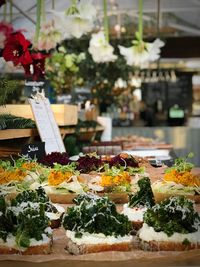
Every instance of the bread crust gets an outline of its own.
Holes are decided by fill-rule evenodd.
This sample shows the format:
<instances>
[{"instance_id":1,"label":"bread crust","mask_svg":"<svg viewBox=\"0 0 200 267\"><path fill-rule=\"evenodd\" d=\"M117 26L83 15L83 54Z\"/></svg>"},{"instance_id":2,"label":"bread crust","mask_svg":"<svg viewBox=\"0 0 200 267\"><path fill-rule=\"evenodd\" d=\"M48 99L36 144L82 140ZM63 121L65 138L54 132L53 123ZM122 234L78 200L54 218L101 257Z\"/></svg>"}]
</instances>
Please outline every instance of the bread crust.
<instances>
[{"instance_id":1,"label":"bread crust","mask_svg":"<svg viewBox=\"0 0 200 267\"><path fill-rule=\"evenodd\" d=\"M23 251L19 249L14 248L0 245L0 254L13 254L30 255L48 254L52 253L51 252L52 244L52 240L51 240L47 243L36 246L31 246L27 248L27 249Z\"/></svg>"},{"instance_id":2,"label":"bread crust","mask_svg":"<svg viewBox=\"0 0 200 267\"><path fill-rule=\"evenodd\" d=\"M196 203L200 203L200 195L193 195L183 194L179 193L181 194L173 193L161 193L154 191L153 191L156 204L157 203L158 203L173 196L185 196L187 198L192 200Z\"/></svg>"},{"instance_id":3,"label":"bread crust","mask_svg":"<svg viewBox=\"0 0 200 267\"><path fill-rule=\"evenodd\" d=\"M58 194L54 193L50 193L48 194L47 194L52 202L54 203L67 204L71 204L73 203L73 199L78 195L74 193L59 194L57 193Z\"/></svg>"},{"instance_id":4,"label":"bread crust","mask_svg":"<svg viewBox=\"0 0 200 267\"><path fill-rule=\"evenodd\" d=\"M73 203L73 199L77 196L77 194L71 193L62 194L58 194L50 193L48 195L50 199L53 203L66 204L71 204ZM99 193L96 195L103 196L107 196L114 202L118 204L123 204L128 202L128 193Z\"/></svg>"},{"instance_id":5,"label":"bread crust","mask_svg":"<svg viewBox=\"0 0 200 267\"><path fill-rule=\"evenodd\" d=\"M153 240L148 242L140 239L139 242L139 247L143 249L143 250L152 251L182 251L196 249L200 249L200 243L194 243L184 244L180 242L159 241L155 241Z\"/></svg>"},{"instance_id":6,"label":"bread crust","mask_svg":"<svg viewBox=\"0 0 200 267\"><path fill-rule=\"evenodd\" d=\"M128 251L132 249L133 247L133 246L132 242L124 242L113 244L86 244L78 245L69 238L67 238L67 244L66 248L70 254L78 255L90 253L94 253L108 251Z\"/></svg>"}]
</instances>

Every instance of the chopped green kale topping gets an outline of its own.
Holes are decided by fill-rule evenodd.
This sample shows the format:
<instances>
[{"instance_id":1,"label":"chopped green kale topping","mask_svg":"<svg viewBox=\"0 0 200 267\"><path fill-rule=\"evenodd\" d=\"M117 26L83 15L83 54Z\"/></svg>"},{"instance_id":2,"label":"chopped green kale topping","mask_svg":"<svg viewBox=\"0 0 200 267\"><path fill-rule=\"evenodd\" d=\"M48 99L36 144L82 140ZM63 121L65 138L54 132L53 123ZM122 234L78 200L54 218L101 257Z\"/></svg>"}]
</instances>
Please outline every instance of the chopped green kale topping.
<instances>
[{"instance_id":1,"label":"chopped green kale topping","mask_svg":"<svg viewBox=\"0 0 200 267\"><path fill-rule=\"evenodd\" d=\"M151 207L156 204L155 203L154 196L152 191L150 179L147 177L145 177L139 180L138 181L139 190L134 194L129 195L129 207Z\"/></svg>"},{"instance_id":2,"label":"chopped green kale topping","mask_svg":"<svg viewBox=\"0 0 200 267\"><path fill-rule=\"evenodd\" d=\"M180 233L185 234L192 233L198 231L200 224L200 217L198 213L194 209L192 200L189 200L182 196L177 197L172 197L163 201L159 204L157 204L153 207L147 210L144 215L144 222L150 226L153 227L156 232L161 232L161 231L165 232L168 236L172 236L175 233Z\"/></svg>"},{"instance_id":3,"label":"chopped green kale topping","mask_svg":"<svg viewBox=\"0 0 200 267\"><path fill-rule=\"evenodd\" d=\"M76 236L81 237L83 232L96 233L102 233L107 236L110 235L119 236L123 236L127 234L131 231L131 222L128 221L128 217L124 215L117 212L115 204L106 197L98 197L93 195L85 194L86 195L81 195L74 199L74 202L78 205L73 207L68 208L67 212L64 216L63 221L63 228L76 232Z\"/></svg>"},{"instance_id":4,"label":"chopped green kale topping","mask_svg":"<svg viewBox=\"0 0 200 267\"><path fill-rule=\"evenodd\" d=\"M49 200L48 196L46 195L45 190L41 187L37 188L39 189L33 190L28 190L24 191L17 195L17 197L11 201L11 205L14 206L16 206L22 203L23 202L43 203L48 202Z\"/></svg>"},{"instance_id":5,"label":"chopped green kale topping","mask_svg":"<svg viewBox=\"0 0 200 267\"><path fill-rule=\"evenodd\" d=\"M42 240L43 238L42 234L44 234L46 229L49 225L49 219L45 213L45 209L47 209L47 203L42 203L30 202L31 198L36 196L40 199L41 196L43 196L43 192L40 190L37 191L37 194L30 190L30 193L23 192L17 199L12 201L17 206L9 206L6 202L4 197L0 195L0 238L6 242L7 236L11 233L15 238L16 244L20 247L28 247L30 244L30 239L33 238L37 240ZM23 201L26 205L22 205ZM27 200L27 202L24 201Z\"/></svg>"}]
</instances>

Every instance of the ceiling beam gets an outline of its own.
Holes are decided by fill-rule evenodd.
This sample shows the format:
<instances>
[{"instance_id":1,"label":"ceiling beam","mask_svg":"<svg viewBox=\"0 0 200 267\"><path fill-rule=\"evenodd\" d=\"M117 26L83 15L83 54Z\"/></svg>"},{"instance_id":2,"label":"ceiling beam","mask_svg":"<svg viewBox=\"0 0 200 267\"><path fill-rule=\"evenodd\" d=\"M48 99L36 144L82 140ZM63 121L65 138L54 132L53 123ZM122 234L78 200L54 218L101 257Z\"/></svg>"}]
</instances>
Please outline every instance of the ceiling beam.
<instances>
[{"instance_id":1,"label":"ceiling beam","mask_svg":"<svg viewBox=\"0 0 200 267\"><path fill-rule=\"evenodd\" d=\"M180 24L171 22L167 25L174 28L178 30L184 31L185 32L194 34L199 36L200 34L200 29L196 29L196 28Z\"/></svg>"},{"instance_id":2,"label":"ceiling beam","mask_svg":"<svg viewBox=\"0 0 200 267\"><path fill-rule=\"evenodd\" d=\"M33 19L24 11L14 3L13 2L12 0L12 6L16 8L20 13L34 24L36 24L36 21Z\"/></svg>"},{"instance_id":3,"label":"ceiling beam","mask_svg":"<svg viewBox=\"0 0 200 267\"><path fill-rule=\"evenodd\" d=\"M185 7L172 7L174 6L168 7L162 7L161 10L162 13L166 13L173 12L171 13L182 12L198 12L196 11L200 10L200 5L198 6L190 6L192 5ZM130 12L134 13L138 13L138 10L136 9L132 10L134 9L123 8L119 7L119 9L115 11L116 10L108 10L108 13L112 13L114 14L120 12L125 13ZM145 8L144 6L143 11L145 13L156 13L157 11L157 9L155 8ZM100 13L103 13L103 9L99 9Z\"/></svg>"}]
</instances>

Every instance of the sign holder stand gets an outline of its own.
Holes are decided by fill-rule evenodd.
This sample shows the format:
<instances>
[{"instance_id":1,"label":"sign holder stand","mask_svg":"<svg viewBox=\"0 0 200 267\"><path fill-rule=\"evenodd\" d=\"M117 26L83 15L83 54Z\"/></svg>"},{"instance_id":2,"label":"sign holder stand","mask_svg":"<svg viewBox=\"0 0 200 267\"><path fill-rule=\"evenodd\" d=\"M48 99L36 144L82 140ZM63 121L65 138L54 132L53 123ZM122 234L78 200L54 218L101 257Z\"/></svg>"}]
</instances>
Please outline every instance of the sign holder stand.
<instances>
[{"instance_id":1,"label":"sign holder stand","mask_svg":"<svg viewBox=\"0 0 200 267\"><path fill-rule=\"evenodd\" d=\"M47 154L53 152L66 152L64 144L62 139L61 136L59 128L55 120L55 118L48 99L45 96L43 92L41 93L38 92L35 96L32 96L32 98L29 98L29 101L35 120L39 134L42 141L45 142L45 150Z\"/></svg>"}]
</instances>

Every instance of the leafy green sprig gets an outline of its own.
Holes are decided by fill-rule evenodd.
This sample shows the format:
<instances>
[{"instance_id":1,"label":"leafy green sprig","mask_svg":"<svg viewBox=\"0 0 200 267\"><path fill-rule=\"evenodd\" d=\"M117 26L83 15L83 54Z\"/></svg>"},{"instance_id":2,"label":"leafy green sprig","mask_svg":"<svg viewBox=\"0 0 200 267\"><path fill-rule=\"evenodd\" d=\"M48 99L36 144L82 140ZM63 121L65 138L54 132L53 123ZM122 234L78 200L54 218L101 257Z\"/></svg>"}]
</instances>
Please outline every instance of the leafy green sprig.
<instances>
[{"instance_id":1,"label":"leafy green sprig","mask_svg":"<svg viewBox=\"0 0 200 267\"><path fill-rule=\"evenodd\" d=\"M175 159L175 162L173 166L165 170L167 171L164 172L171 172L173 170L177 170L175 171L180 172L191 171L194 166L195 165L189 162L188 163L188 159L194 158L193 157L194 155L191 151L186 157L182 157Z\"/></svg>"},{"instance_id":2,"label":"leafy green sprig","mask_svg":"<svg viewBox=\"0 0 200 267\"><path fill-rule=\"evenodd\" d=\"M150 179L147 177L143 177L142 179L138 180L137 185L138 183L139 189L135 194L130 194L129 197L129 207L151 207L155 205L155 203L154 196L152 191Z\"/></svg>"},{"instance_id":3,"label":"leafy green sprig","mask_svg":"<svg viewBox=\"0 0 200 267\"><path fill-rule=\"evenodd\" d=\"M150 226L153 227L156 232L160 232L162 231L170 237L175 233L180 233L184 234L191 233L198 231L200 224L200 217L198 213L194 209L192 200L189 200L182 196L177 197L172 197L163 201L159 204L157 204L153 207L147 210L144 215L144 222Z\"/></svg>"},{"instance_id":4,"label":"leafy green sprig","mask_svg":"<svg viewBox=\"0 0 200 267\"><path fill-rule=\"evenodd\" d=\"M73 207L68 208L67 212L64 216L63 221L63 228L76 232L76 237L81 237L84 232L93 233L102 233L106 235L123 236L127 234L131 231L131 222L129 222L128 217L122 214L117 213L115 204L106 197L101 198L93 195L85 194L86 195L81 195L74 199L74 202L78 205Z\"/></svg>"}]
</instances>

